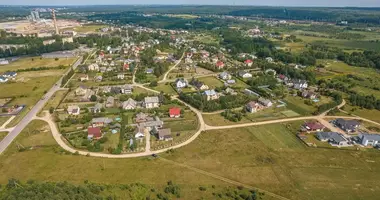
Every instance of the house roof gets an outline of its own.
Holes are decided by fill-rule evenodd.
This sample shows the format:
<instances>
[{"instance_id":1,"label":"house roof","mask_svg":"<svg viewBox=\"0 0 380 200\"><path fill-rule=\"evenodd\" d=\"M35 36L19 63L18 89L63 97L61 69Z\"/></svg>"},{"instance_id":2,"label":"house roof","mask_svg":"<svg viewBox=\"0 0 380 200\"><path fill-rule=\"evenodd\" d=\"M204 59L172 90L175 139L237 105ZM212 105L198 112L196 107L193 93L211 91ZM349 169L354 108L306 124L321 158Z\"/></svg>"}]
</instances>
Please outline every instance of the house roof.
<instances>
[{"instance_id":1,"label":"house roof","mask_svg":"<svg viewBox=\"0 0 380 200\"><path fill-rule=\"evenodd\" d=\"M321 123L315 122L307 122L306 124L305 122L305 127L307 127L312 130L314 130L323 129L324 127Z\"/></svg>"},{"instance_id":2,"label":"house roof","mask_svg":"<svg viewBox=\"0 0 380 200\"><path fill-rule=\"evenodd\" d=\"M93 118L91 122L94 123L103 123L108 124L112 122L113 120L109 118L105 117L102 117L98 118Z\"/></svg>"},{"instance_id":3,"label":"house roof","mask_svg":"<svg viewBox=\"0 0 380 200\"><path fill-rule=\"evenodd\" d=\"M216 64L216 66L223 66L225 64L221 61L218 61Z\"/></svg>"},{"instance_id":4,"label":"house roof","mask_svg":"<svg viewBox=\"0 0 380 200\"><path fill-rule=\"evenodd\" d=\"M171 129L159 129L158 132L158 136L160 137L167 138L171 138Z\"/></svg>"},{"instance_id":5,"label":"house roof","mask_svg":"<svg viewBox=\"0 0 380 200\"><path fill-rule=\"evenodd\" d=\"M88 130L88 136L92 135L93 137L97 138L102 136L101 129L98 127L89 127Z\"/></svg>"},{"instance_id":6,"label":"house roof","mask_svg":"<svg viewBox=\"0 0 380 200\"><path fill-rule=\"evenodd\" d=\"M251 108L254 108L259 106L257 102L256 101L252 101L248 103L247 106Z\"/></svg>"},{"instance_id":7,"label":"house roof","mask_svg":"<svg viewBox=\"0 0 380 200\"><path fill-rule=\"evenodd\" d=\"M245 71L242 70L238 72L239 76L242 76L246 74L251 74Z\"/></svg>"},{"instance_id":8,"label":"house roof","mask_svg":"<svg viewBox=\"0 0 380 200\"><path fill-rule=\"evenodd\" d=\"M361 124L360 123L360 122L356 120L346 120L341 118L337 118L339 119L336 119L336 124L340 126L345 128L352 129Z\"/></svg>"},{"instance_id":9,"label":"house roof","mask_svg":"<svg viewBox=\"0 0 380 200\"><path fill-rule=\"evenodd\" d=\"M254 62L252 60L248 59L246 60L245 61L246 64Z\"/></svg>"},{"instance_id":10,"label":"house roof","mask_svg":"<svg viewBox=\"0 0 380 200\"><path fill-rule=\"evenodd\" d=\"M358 137L360 137L362 141L366 141L371 140L376 141L380 141L380 134L362 134Z\"/></svg>"},{"instance_id":11,"label":"house roof","mask_svg":"<svg viewBox=\"0 0 380 200\"><path fill-rule=\"evenodd\" d=\"M229 73L225 71L221 73L220 72L220 77L228 76L229 74Z\"/></svg>"},{"instance_id":12,"label":"house roof","mask_svg":"<svg viewBox=\"0 0 380 200\"><path fill-rule=\"evenodd\" d=\"M149 68L145 70L147 71L145 72L149 73L153 73L154 70L151 68Z\"/></svg>"},{"instance_id":13,"label":"house roof","mask_svg":"<svg viewBox=\"0 0 380 200\"><path fill-rule=\"evenodd\" d=\"M174 116L180 115L181 109L177 107L173 107L175 108L170 108L169 111L170 116L171 115L176 115Z\"/></svg>"},{"instance_id":14,"label":"house roof","mask_svg":"<svg viewBox=\"0 0 380 200\"><path fill-rule=\"evenodd\" d=\"M126 106L136 107L137 102L131 98L127 99L129 100L123 102L123 108L128 107Z\"/></svg>"},{"instance_id":15,"label":"house roof","mask_svg":"<svg viewBox=\"0 0 380 200\"><path fill-rule=\"evenodd\" d=\"M176 79L175 83L178 83L179 82L187 84L187 80L186 80L183 78L179 78L177 79Z\"/></svg>"},{"instance_id":16,"label":"house roof","mask_svg":"<svg viewBox=\"0 0 380 200\"><path fill-rule=\"evenodd\" d=\"M96 109L100 109L104 106L100 103L96 103L98 104L95 104L94 108Z\"/></svg>"},{"instance_id":17,"label":"house roof","mask_svg":"<svg viewBox=\"0 0 380 200\"><path fill-rule=\"evenodd\" d=\"M268 99L267 99L260 97L258 100L259 102L266 105L271 103L272 102Z\"/></svg>"},{"instance_id":18,"label":"house roof","mask_svg":"<svg viewBox=\"0 0 380 200\"><path fill-rule=\"evenodd\" d=\"M159 98L155 96L153 97L145 97L144 100L145 103L159 103Z\"/></svg>"},{"instance_id":19,"label":"house roof","mask_svg":"<svg viewBox=\"0 0 380 200\"><path fill-rule=\"evenodd\" d=\"M318 131L317 136L320 140L329 140L333 142L338 143L343 141L347 141L347 139L340 134L335 132L319 132Z\"/></svg>"},{"instance_id":20,"label":"house roof","mask_svg":"<svg viewBox=\"0 0 380 200\"><path fill-rule=\"evenodd\" d=\"M208 96L218 95L217 94L215 90L207 90L203 92L205 93L204 94Z\"/></svg>"}]
</instances>

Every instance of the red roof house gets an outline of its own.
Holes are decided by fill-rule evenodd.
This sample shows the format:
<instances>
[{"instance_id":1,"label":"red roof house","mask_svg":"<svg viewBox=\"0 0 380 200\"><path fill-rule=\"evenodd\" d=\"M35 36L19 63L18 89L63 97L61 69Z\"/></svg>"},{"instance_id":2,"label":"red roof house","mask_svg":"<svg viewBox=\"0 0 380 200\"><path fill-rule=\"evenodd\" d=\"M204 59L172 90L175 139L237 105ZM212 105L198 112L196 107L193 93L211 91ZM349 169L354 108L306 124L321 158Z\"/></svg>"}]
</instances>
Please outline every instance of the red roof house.
<instances>
[{"instance_id":1,"label":"red roof house","mask_svg":"<svg viewBox=\"0 0 380 200\"><path fill-rule=\"evenodd\" d=\"M125 63L123 67L124 70L129 70L129 64L127 63Z\"/></svg>"},{"instance_id":2,"label":"red roof house","mask_svg":"<svg viewBox=\"0 0 380 200\"><path fill-rule=\"evenodd\" d=\"M253 61L249 59L247 59L246 61L245 59L245 63L247 66L251 66L253 63Z\"/></svg>"},{"instance_id":3,"label":"red roof house","mask_svg":"<svg viewBox=\"0 0 380 200\"><path fill-rule=\"evenodd\" d=\"M224 68L224 63L222 61L218 61L216 64L216 66L219 70L220 69Z\"/></svg>"},{"instance_id":4,"label":"red roof house","mask_svg":"<svg viewBox=\"0 0 380 200\"><path fill-rule=\"evenodd\" d=\"M321 131L325 128L321 123L317 122L308 122L304 124L304 127L309 131Z\"/></svg>"},{"instance_id":5,"label":"red roof house","mask_svg":"<svg viewBox=\"0 0 380 200\"><path fill-rule=\"evenodd\" d=\"M102 133L100 128L98 127L89 127L88 130L88 139L100 139L102 137Z\"/></svg>"},{"instance_id":6,"label":"red roof house","mask_svg":"<svg viewBox=\"0 0 380 200\"><path fill-rule=\"evenodd\" d=\"M181 109L176 107L172 108L169 109L169 114L171 118L176 118L180 117Z\"/></svg>"}]
</instances>

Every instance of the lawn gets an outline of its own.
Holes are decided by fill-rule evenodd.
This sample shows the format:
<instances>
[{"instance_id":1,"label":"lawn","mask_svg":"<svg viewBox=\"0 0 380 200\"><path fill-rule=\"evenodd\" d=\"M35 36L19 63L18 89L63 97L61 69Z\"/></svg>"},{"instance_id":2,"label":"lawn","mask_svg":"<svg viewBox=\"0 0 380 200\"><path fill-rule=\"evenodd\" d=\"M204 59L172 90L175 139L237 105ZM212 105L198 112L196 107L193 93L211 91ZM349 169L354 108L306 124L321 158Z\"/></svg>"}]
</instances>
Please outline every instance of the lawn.
<instances>
[{"instance_id":1,"label":"lawn","mask_svg":"<svg viewBox=\"0 0 380 200\"><path fill-rule=\"evenodd\" d=\"M371 151L360 151L333 149L323 149L307 147L298 140L292 130L303 122L294 122L289 125L277 124L236 129L208 131L200 136L196 141L170 154L162 155L166 158L207 171L213 171L213 173L276 193L291 199L311 199L337 199L377 199L380 190L379 186L380 170L377 166L380 161L379 152Z\"/></svg>"},{"instance_id":2,"label":"lawn","mask_svg":"<svg viewBox=\"0 0 380 200\"><path fill-rule=\"evenodd\" d=\"M377 109L369 110L364 108L349 106L351 105L347 104L343 107L343 110L348 112L350 114L356 115L367 119L372 120L376 122L380 123L380 111L376 110Z\"/></svg>"},{"instance_id":3,"label":"lawn","mask_svg":"<svg viewBox=\"0 0 380 200\"><path fill-rule=\"evenodd\" d=\"M0 88L0 98L9 97L17 97L9 105L26 105L26 108L7 126L10 127L16 125L29 110L33 106L34 106L37 101L39 101L46 91L50 89L59 78L59 76L45 76L41 77L38 77L31 79L26 82L7 83L2 85ZM40 72L32 72L35 73L42 73Z\"/></svg>"},{"instance_id":4,"label":"lawn","mask_svg":"<svg viewBox=\"0 0 380 200\"><path fill-rule=\"evenodd\" d=\"M151 88L155 90L162 92L161 91L167 94L176 94L176 92L170 84L159 84L158 86L154 87Z\"/></svg>"},{"instance_id":5,"label":"lawn","mask_svg":"<svg viewBox=\"0 0 380 200\"><path fill-rule=\"evenodd\" d=\"M225 85L218 79L214 77L202 77L204 78L199 78L200 81L204 82L205 85L206 83L207 87L208 85L210 89L213 89L217 87L221 87Z\"/></svg>"},{"instance_id":6,"label":"lawn","mask_svg":"<svg viewBox=\"0 0 380 200\"><path fill-rule=\"evenodd\" d=\"M322 104L327 103L331 101L331 98L323 96L322 95L319 99L320 101L316 103L313 103L313 105L309 105L305 104L305 99L301 97L297 96L289 96L284 99L287 108L292 110L302 115L310 115L317 110L317 107Z\"/></svg>"},{"instance_id":7,"label":"lawn","mask_svg":"<svg viewBox=\"0 0 380 200\"><path fill-rule=\"evenodd\" d=\"M57 91L52 97L46 104L43 109L44 110L48 110L50 107L57 108L66 95L69 91L67 90L60 90L62 91Z\"/></svg>"},{"instance_id":8,"label":"lawn","mask_svg":"<svg viewBox=\"0 0 380 200\"><path fill-rule=\"evenodd\" d=\"M48 58L32 57L28 57L26 58L21 58L18 60L7 65L0 66L0 72L10 71L15 70L22 69L26 69L42 67L56 67L62 65L66 66L70 66L77 59L75 58L61 58L58 60L53 59L55 58Z\"/></svg>"}]
</instances>

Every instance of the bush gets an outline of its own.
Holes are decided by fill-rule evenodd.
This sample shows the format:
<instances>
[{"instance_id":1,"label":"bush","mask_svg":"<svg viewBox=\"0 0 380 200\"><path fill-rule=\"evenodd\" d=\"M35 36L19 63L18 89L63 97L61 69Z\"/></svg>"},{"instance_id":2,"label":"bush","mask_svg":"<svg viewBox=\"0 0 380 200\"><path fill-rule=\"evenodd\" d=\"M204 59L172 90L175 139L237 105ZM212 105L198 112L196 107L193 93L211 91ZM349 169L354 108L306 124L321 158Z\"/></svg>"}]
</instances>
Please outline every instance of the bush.
<instances>
[{"instance_id":1,"label":"bush","mask_svg":"<svg viewBox=\"0 0 380 200\"><path fill-rule=\"evenodd\" d=\"M206 191L207 190L206 187L200 186L199 189L201 191Z\"/></svg>"}]
</instances>

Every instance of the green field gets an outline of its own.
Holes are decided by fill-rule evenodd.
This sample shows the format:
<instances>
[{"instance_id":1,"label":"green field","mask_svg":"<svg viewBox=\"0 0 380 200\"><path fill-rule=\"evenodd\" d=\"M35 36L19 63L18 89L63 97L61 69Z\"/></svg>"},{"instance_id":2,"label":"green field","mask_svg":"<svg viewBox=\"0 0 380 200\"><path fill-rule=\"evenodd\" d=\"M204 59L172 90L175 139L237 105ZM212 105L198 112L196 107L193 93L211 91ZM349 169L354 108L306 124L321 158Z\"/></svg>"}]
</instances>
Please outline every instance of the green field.
<instances>
[{"instance_id":1,"label":"green field","mask_svg":"<svg viewBox=\"0 0 380 200\"><path fill-rule=\"evenodd\" d=\"M377 109L369 110L364 108L354 107L347 104L343 107L343 110L348 112L350 114L356 115L361 117L375 121L379 123L380 123L380 111L376 110Z\"/></svg>"},{"instance_id":2,"label":"green field","mask_svg":"<svg viewBox=\"0 0 380 200\"><path fill-rule=\"evenodd\" d=\"M57 91L50 99L46 104L43 109L43 110L47 110L51 107L56 108L58 107L60 103L66 95L68 92L68 90L60 90L62 91Z\"/></svg>"},{"instance_id":3,"label":"green field","mask_svg":"<svg viewBox=\"0 0 380 200\"><path fill-rule=\"evenodd\" d=\"M343 199L377 199L380 189L376 186L379 185L380 170L377 166L380 161L379 152L373 151L357 151L333 149L323 149L307 147L298 140L293 132L302 122L295 122L287 126L279 124L227 130L221 130L209 131L203 134L193 143L175 151L172 155L164 155L169 159L224 176L231 179L240 181L281 195L291 199Z\"/></svg>"},{"instance_id":4,"label":"green field","mask_svg":"<svg viewBox=\"0 0 380 200\"><path fill-rule=\"evenodd\" d=\"M104 25L85 25L83 26L74 28L75 31L79 33L95 32L96 32L100 29L108 26Z\"/></svg>"},{"instance_id":5,"label":"green field","mask_svg":"<svg viewBox=\"0 0 380 200\"><path fill-rule=\"evenodd\" d=\"M161 92L161 91L167 94L176 94L175 90L173 88L170 84L159 84L158 86L151 88L153 89Z\"/></svg>"},{"instance_id":6,"label":"green field","mask_svg":"<svg viewBox=\"0 0 380 200\"><path fill-rule=\"evenodd\" d=\"M61 65L68 66L70 66L77 59L75 58L61 58L57 61L53 58L44 58L40 59L40 57L28 57L26 58L21 58L18 60L7 65L0 66L0 72L10 71L14 70L23 69L37 68L42 67L57 67Z\"/></svg>"},{"instance_id":7,"label":"green field","mask_svg":"<svg viewBox=\"0 0 380 200\"><path fill-rule=\"evenodd\" d=\"M204 78L199 78L200 81L204 82L205 85L206 83L207 87L208 85L210 89L213 89L217 87L221 87L225 85L218 79L214 77L202 77Z\"/></svg>"},{"instance_id":8,"label":"green field","mask_svg":"<svg viewBox=\"0 0 380 200\"><path fill-rule=\"evenodd\" d=\"M9 133L7 132L0 132L0 141L5 137L7 137L5 136Z\"/></svg>"}]
</instances>

